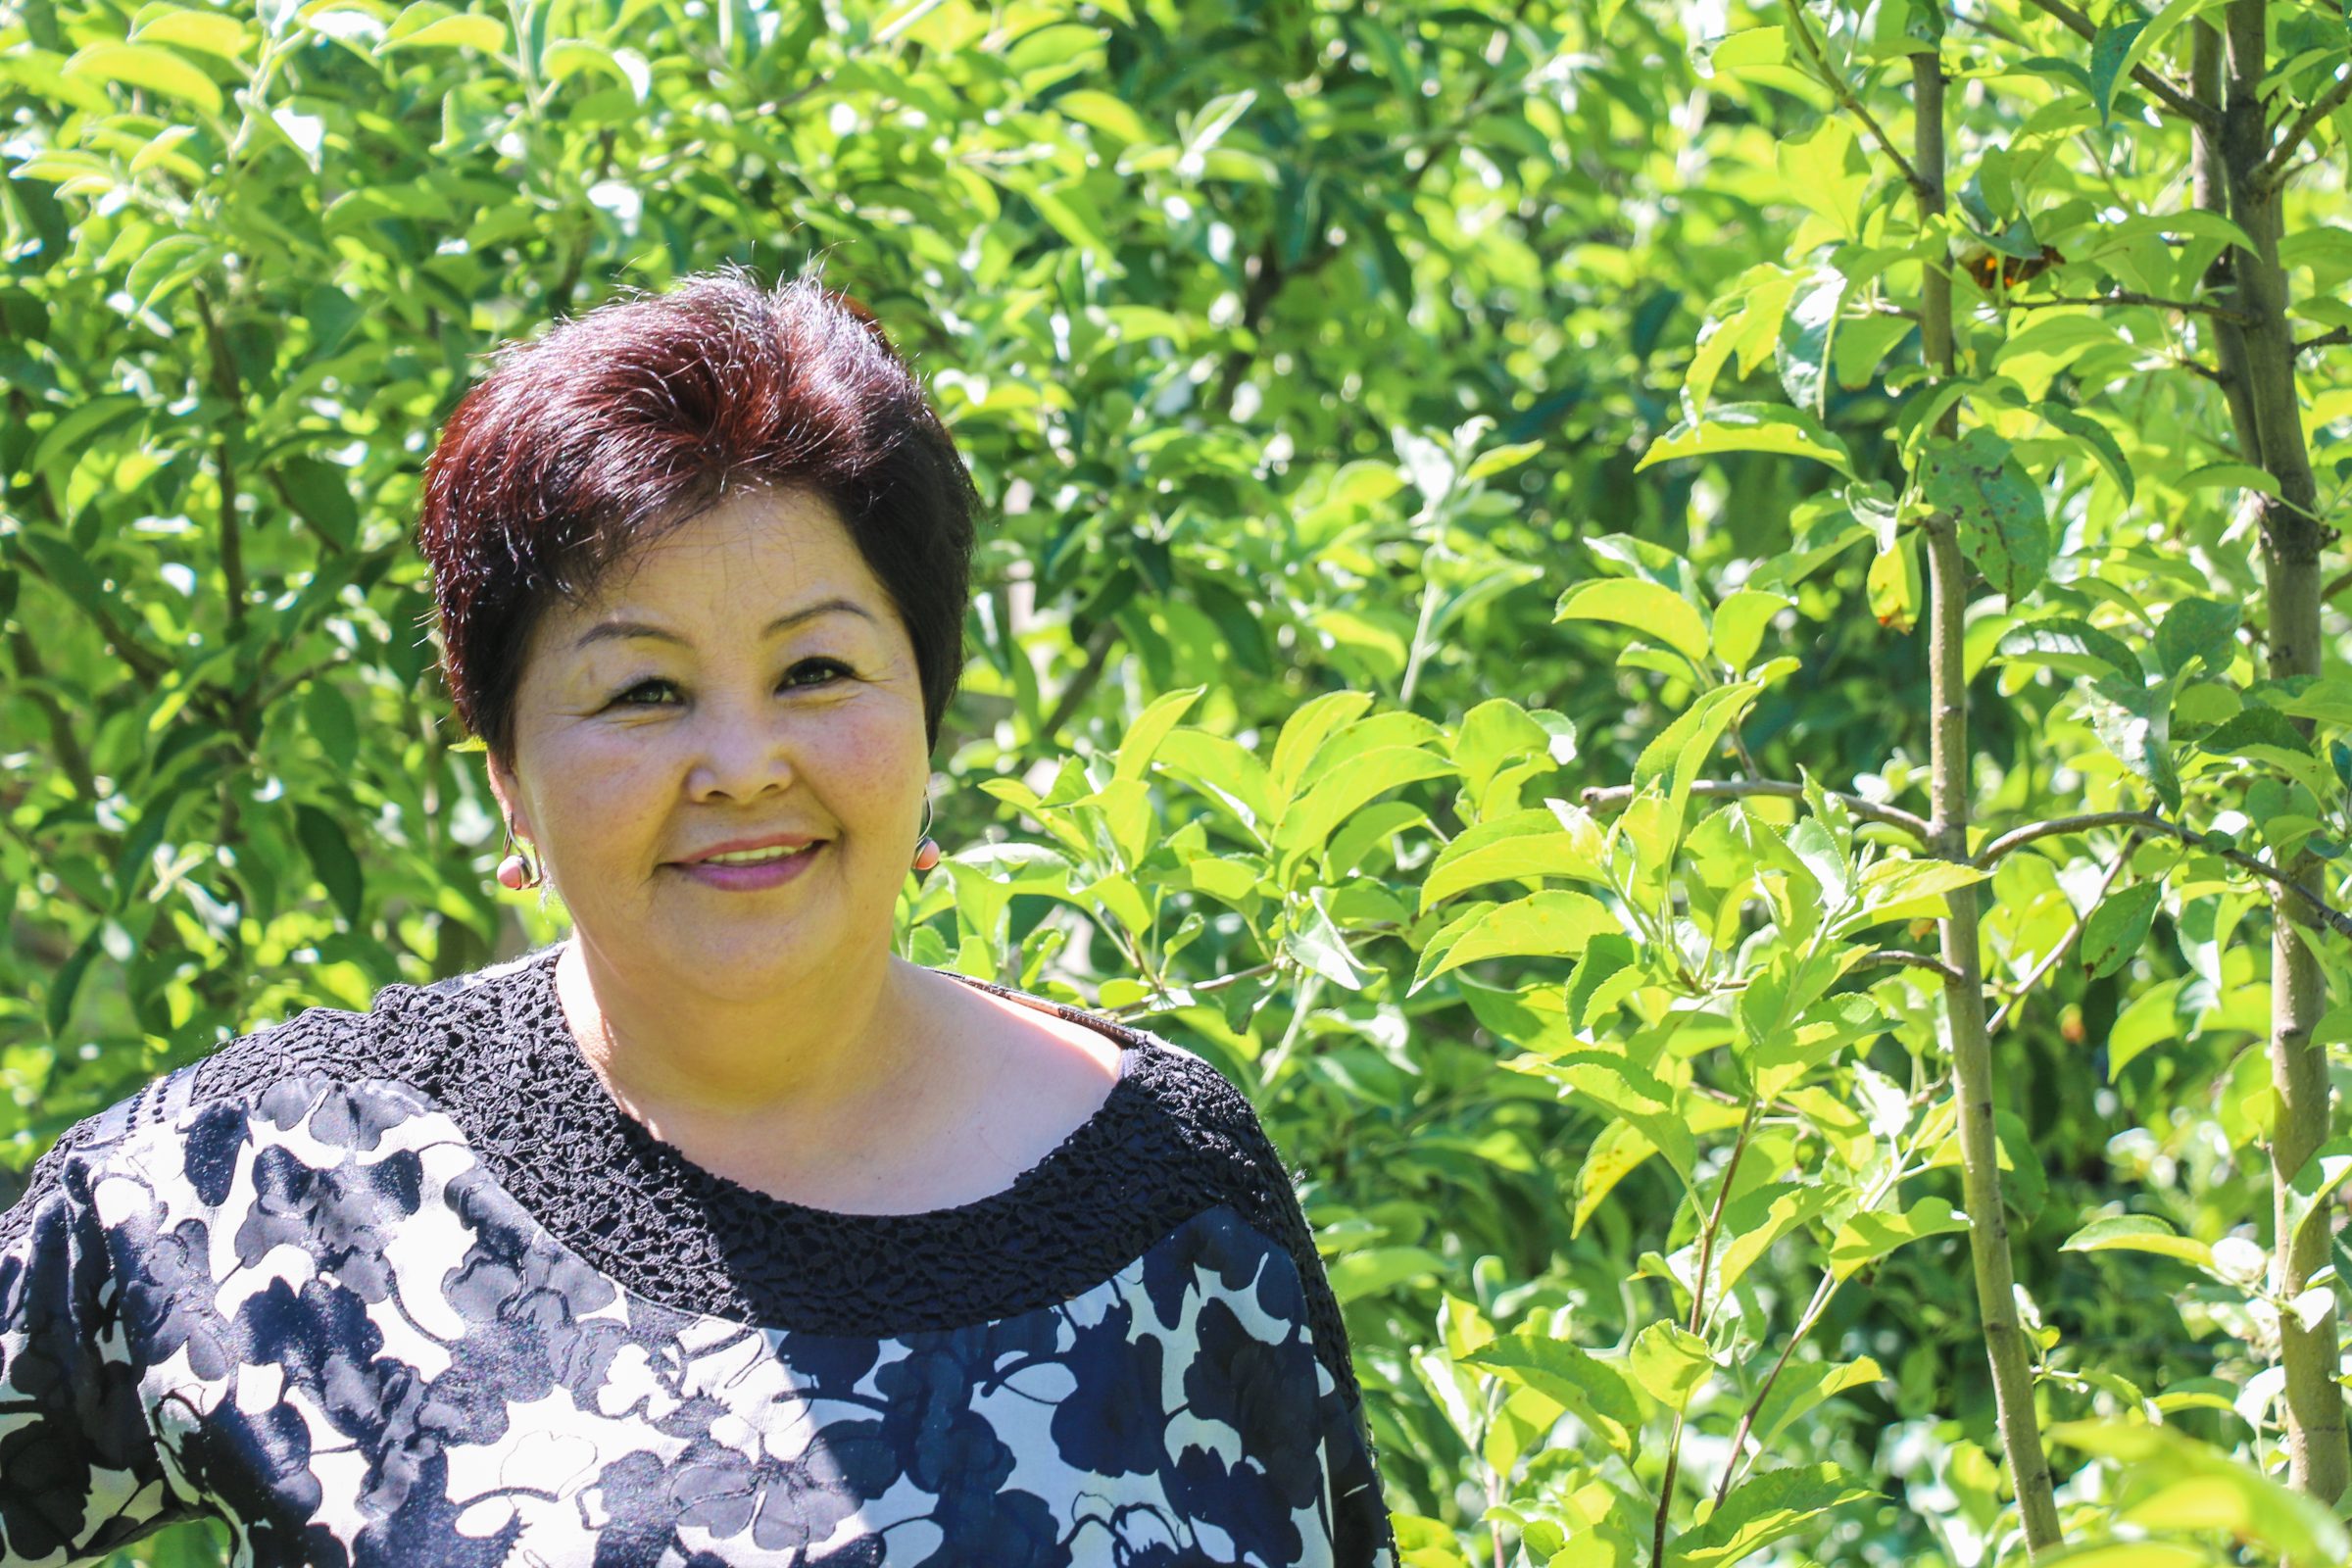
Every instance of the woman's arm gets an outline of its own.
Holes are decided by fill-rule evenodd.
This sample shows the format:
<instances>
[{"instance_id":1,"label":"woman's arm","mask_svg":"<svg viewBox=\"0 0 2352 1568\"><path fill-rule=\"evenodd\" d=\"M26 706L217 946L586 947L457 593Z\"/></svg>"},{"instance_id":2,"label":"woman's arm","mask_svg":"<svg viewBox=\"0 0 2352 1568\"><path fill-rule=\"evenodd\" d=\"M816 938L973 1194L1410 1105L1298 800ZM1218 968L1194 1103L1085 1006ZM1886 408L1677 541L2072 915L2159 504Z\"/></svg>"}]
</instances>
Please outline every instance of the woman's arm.
<instances>
[{"instance_id":1,"label":"woman's arm","mask_svg":"<svg viewBox=\"0 0 2352 1568\"><path fill-rule=\"evenodd\" d=\"M110 1159L138 1121L177 1084L168 1080L71 1130L35 1166L24 1196L0 1219L0 1566L95 1558L194 1512L169 1487L144 1407L139 1365L125 1319L125 1271L136 1271L157 1206L141 1173Z\"/></svg>"}]
</instances>

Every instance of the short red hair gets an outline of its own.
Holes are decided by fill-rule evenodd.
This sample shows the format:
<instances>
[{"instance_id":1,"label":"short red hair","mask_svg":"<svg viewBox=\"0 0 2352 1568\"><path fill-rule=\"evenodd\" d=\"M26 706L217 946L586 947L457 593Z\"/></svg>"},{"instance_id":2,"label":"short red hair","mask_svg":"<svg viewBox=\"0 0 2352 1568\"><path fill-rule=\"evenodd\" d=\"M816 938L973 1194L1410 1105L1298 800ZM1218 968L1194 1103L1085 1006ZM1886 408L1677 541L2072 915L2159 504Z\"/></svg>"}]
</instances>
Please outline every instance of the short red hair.
<instances>
[{"instance_id":1,"label":"short red hair","mask_svg":"<svg viewBox=\"0 0 2352 1568\"><path fill-rule=\"evenodd\" d=\"M619 561L746 485L805 486L828 500L898 610L915 651L931 747L960 677L977 495L950 435L911 370L862 305L807 277L766 290L742 267L684 277L667 293L612 301L530 341L501 345L489 370L453 411L427 463L416 542L431 565L444 673L460 720L507 764L514 760L513 704L529 632L553 596L586 600Z\"/></svg>"}]
</instances>

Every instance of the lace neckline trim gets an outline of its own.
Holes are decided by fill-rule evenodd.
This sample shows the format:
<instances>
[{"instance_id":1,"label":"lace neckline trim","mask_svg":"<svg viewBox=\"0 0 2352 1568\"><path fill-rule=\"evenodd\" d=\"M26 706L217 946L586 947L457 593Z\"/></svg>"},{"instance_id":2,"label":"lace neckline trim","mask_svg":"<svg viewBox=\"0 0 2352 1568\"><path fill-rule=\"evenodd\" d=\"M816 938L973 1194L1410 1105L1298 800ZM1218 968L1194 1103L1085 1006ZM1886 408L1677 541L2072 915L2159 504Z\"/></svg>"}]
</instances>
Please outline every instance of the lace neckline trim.
<instances>
[{"instance_id":1,"label":"lace neckline trim","mask_svg":"<svg viewBox=\"0 0 2352 1568\"><path fill-rule=\"evenodd\" d=\"M709 1207L791 1227L819 1225L931 1230L1031 1207L1043 1194L1055 1190L1064 1167L1105 1154L1118 1145L1118 1129L1150 1096L1138 1067L1147 1053L1164 1045L1155 1035L1017 989L944 970L932 971L1090 1028L1121 1047L1117 1076L1107 1097L1097 1110L1004 1187L963 1203L917 1210L871 1212L829 1209L771 1195L707 1168L653 1132L620 1105L588 1063L562 1004L554 975L567 938L514 962L520 1011L541 1065L568 1079L564 1098L569 1103L590 1109L637 1162L659 1173L664 1186L677 1184Z\"/></svg>"}]
</instances>

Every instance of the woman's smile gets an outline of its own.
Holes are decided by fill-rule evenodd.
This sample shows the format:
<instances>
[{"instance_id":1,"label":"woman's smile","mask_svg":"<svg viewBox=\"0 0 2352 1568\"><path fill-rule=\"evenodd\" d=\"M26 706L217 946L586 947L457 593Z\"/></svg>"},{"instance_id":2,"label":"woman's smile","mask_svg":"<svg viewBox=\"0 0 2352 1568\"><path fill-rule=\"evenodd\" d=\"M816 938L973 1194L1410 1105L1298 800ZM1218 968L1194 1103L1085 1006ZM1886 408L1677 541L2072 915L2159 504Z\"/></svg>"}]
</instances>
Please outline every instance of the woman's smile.
<instances>
[{"instance_id":1,"label":"woman's smile","mask_svg":"<svg viewBox=\"0 0 2352 1568\"><path fill-rule=\"evenodd\" d=\"M826 847L822 840L796 850L784 847L759 852L739 852L743 858L710 858L688 862L674 862L665 868L678 871L709 887L729 891L754 891L781 886L802 876L810 860Z\"/></svg>"}]
</instances>

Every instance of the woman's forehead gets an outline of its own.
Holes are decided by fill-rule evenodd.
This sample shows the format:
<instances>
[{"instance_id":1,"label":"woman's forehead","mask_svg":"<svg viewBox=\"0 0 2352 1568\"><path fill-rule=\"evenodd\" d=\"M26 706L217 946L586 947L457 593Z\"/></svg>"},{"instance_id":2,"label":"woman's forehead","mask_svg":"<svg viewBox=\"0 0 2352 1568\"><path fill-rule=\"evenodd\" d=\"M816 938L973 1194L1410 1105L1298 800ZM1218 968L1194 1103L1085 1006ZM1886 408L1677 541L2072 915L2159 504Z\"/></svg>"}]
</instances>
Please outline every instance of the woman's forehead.
<instances>
[{"instance_id":1,"label":"woman's forehead","mask_svg":"<svg viewBox=\"0 0 2352 1568\"><path fill-rule=\"evenodd\" d=\"M869 610L883 590L832 510L824 504L755 503L748 496L741 507L731 498L704 514L667 529L617 559L590 593L560 608L559 619L593 619L666 601L757 607L830 598L846 599Z\"/></svg>"}]
</instances>

